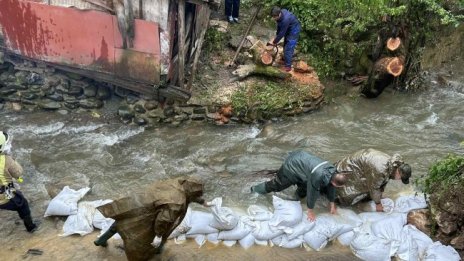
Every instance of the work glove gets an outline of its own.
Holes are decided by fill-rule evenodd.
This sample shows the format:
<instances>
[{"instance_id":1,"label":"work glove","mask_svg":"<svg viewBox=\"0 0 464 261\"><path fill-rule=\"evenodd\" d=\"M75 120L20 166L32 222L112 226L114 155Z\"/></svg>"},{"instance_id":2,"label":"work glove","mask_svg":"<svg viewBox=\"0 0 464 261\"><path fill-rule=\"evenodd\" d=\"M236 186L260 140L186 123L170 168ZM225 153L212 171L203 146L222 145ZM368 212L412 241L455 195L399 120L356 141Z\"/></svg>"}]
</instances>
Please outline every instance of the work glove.
<instances>
[{"instance_id":1,"label":"work glove","mask_svg":"<svg viewBox=\"0 0 464 261\"><path fill-rule=\"evenodd\" d=\"M268 46L275 46L277 45L272 42L269 42L265 45Z\"/></svg>"},{"instance_id":2,"label":"work glove","mask_svg":"<svg viewBox=\"0 0 464 261\"><path fill-rule=\"evenodd\" d=\"M160 245L162 241L162 237L155 236L155 238L154 238L152 243L151 244L154 248L158 248Z\"/></svg>"},{"instance_id":3,"label":"work glove","mask_svg":"<svg viewBox=\"0 0 464 261\"><path fill-rule=\"evenodd\" d=\"M18 183L23 183L23 181L24 181L22 177L20 177L17 179Z\"/></svg>"}]
</instances>

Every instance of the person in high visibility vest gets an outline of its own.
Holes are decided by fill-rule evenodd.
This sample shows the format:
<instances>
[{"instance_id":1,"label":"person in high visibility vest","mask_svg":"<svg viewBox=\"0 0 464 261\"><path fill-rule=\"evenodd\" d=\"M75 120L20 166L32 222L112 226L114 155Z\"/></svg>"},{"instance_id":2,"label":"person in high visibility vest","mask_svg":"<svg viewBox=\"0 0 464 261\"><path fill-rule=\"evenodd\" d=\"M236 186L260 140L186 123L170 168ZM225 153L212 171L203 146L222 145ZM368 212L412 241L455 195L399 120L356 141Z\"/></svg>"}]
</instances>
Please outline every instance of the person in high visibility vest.
<instances>
[{"instance_id":1,"label":"person in high visibility vest","mask_svg":"<svg viewBox=\"0 0 464 261\"><path fill-rule=\"evenodd\" d=\"M13 181L15 180L21 183L22 179L23 169L19 163L14 160L11 156L6 154L6 149L9 139L8 134L0 130L0 209L13 211L17 211L25 226L27 231L32 233L38 229L37 225L33 222L28 202L27 200L19 190L15 188Z\"/></svg>"}]
</instances>

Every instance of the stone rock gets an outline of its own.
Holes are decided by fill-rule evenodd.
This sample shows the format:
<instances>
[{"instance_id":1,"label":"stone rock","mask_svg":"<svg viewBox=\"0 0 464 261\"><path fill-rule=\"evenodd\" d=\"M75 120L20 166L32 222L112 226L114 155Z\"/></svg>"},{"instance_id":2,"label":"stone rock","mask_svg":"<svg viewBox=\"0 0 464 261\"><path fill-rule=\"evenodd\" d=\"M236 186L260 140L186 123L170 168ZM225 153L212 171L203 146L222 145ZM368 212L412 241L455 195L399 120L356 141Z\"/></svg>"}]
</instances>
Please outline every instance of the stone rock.
<instances>
[{"instance_id":1,"label":"stone rock","mask_svg":"<svg viewBox=\"0 0 464 261\"><path fill-rule=\"evenodd\" d=\"M81 87L75 86L71 86L68 90L67 94L77 96L79 96L83 94L83 89Z\"/></svg>"},{"instance_id":2,"label":"stone rock","mask_svg":"<svg viewBox=\"0 0 464 261\"><path fill-rule=\"evenodd\" d=\"M61 104L59 102L53 101L49 101L45 100L38 103L39 107L46 110L57 110L62 108Z\"/></svg>"},{"instance_id":3,"label":"stone rock","mask_svg":"<svg viewBox=\"0 0 464 261\"><path fill-rule=\"evenodd\" d=\"M54 101L64 101L64 99L62 95L58 93L54 93L50 95L46 95L46 99L47 98Z\"/></svg>"},{"instance_id":4,"label":"stone rock","mask_svg":"<svg viewBox=\"0 0 464 261\"><path fill-rule=\"evenodd\" d=\"M0 95L2 96L6 96L12 94L16 92L16 89L12 88L6 87L4 88L0 88Z\"/></svg>"},{"instance_id":5,"label":"stone rock","mask_svg":"<svg viewBox=\"0 0 464 261\"><path fill-rule=\"evenodd\" d=\"M22 105L20 103L14 102L12 103L11 104L11 109L14 111L21 111L22 109Z\"/></svg>"},{"instance_id":6,"label":"stone rock","mask_svg":"<svg viewBox=\"0 0 464 261\"><path fill-rule=\"evenodd\" d=\"M87 81L75 80L71 79L69 83L71 87L78 87L82 89L87 88L85 87L89 86L89 83L85 82Z\"/></svg>"},{"instance_id":7,"label":"stone rock","mask_svg":"<svg viewBox=\"0 0 464 261\"><path fill-rule=\"evenodd\" d=\"M65 107L72 110L79 108L79 104L78 101L74 102L65 101L64 104Z\"/></svg>"},{"instance_id":8,"label":"stone rock","mask_svg":"<svg viewBox=\"0 0 464 261\"><path fill-rule=\"evenodd\" d=\"M188 115L184 114L178 114L180 115L175 115L174 118L175 122L176 121L182 122L185 121L189 119Z\"/></svg>"},{"instance_id":9,"label":"stone rock","mask_svg":"<svg viewBox=\"0 0 464 261\"><path fill-rule=\"evenodd\" d=\"M13 102L19 102L21 101L21 97L18 93L14 93L8 96L5 96L2 98L6 101Z\"/></svg>"},{"instance_id":10,"label":"stone rock","mask_svg":"<svg viewBox=\"0 0 464 261\"><path fill-rule=\"evenodd\" d=\"M31 100L39 98L37 97L39 96L35 93L30 92L26 92L21 94L22 99Z\"/></svg>"},{"instance_id":11,"label":"stone rock","mask_svg":"<svg viewBox=\"0 0 464 261\"><path fill-rule=\"evenodd\" d=\"M135 104L139 99L139 98L135 96L130 94L131 95L127 95L126 100L127 103L133 105L131 104Z\"/></svg>"},{"instance_id":12,"label":"stone rock","mask_svg":"<svg viewBox=\"0 0 464 261\"><path fill-rule=\"evenodd\" d=\"M164 110L164 115L167 117L173 117L175 115L175 111L174 107L168 106L170 107L166 107Z\"/></svg>"},{"instance_id":13,"label":"stone rock","mask_svg":"<svg viewBox=\"0 0 464 261\"><path fill-rule=\"evenodd\" d=\"M144 107L142 106L144 105L139 104L135 104L134 107L134 111L138 113L145 113L146 111Z\"/></svg>"},{"instance_id":14,"label":"stone rock","mask_svg":"<svg viewBox=\"0 0 464 261\"><path fill-rule=\"evenodd\" d=\"M71 79L76 80L80 80L84 77L78 74L69 72L65 72L64 74Z\"/></svg>"},{"instance_id":15,"label":"stone rock","mask_svg":"<svg viewBox=\"0 0 464 261\"><path fill-rule=\"evenodd\" d=\"M118 109L118 115L123 119L132 119L134 117L134 113L129 106L125 105L121 105Z\"/></svg>"},{"instance_id":16,"label":"stone rock","mask_svg":"<svg viewBox=\"0 0 464 261\"><path fill-rule=\"evenodd\" d=\"M69 90L69 86L63 85L64 84L60 84L55 87L56 92L63 94L68 94Z\"/></svg>"},{"instance_id":17,"label":"stone rock","mask_svg":"<svg viewBox=\"0 0 464 261\"><path fill-rule=\"evenodd\" d=\"M7 88L9 88L17 90L27 90L28 88L27 86L18 84L10 83L8 85L7 83Z\"/></svg>"},{"instance_id":18,"label":"stone rock","mask_svg":"<svg viewBox=\"0 0 464 261\"><path fill-rule=\"evenodd\" d=\"M96 96L97 99L102 100L106 100L110 98L111 96L111 91L109 87L102 85L101 84L98 88Z\"/></svg>"},{"instance_id":19,"label":"stone rock","mask_svg":"<svg viewBox=\"0 0 464 261\"><path fill-rule=\"evenodd\" d=\"M210 28L211 27L215 27L217 31L225 33L228 31L228 27L229 25L227 21L213 19L209 21Z\"/></svg>"},{"instance_id":20,"label":"stone rock","mask_svg":"<svg viewBox=\"0 0 464 261\"><path fill-rule=\"evenodd\" d=\"M190 118L195 121L201 121L205 120L205 115L203 114L192 114Z\"/></svg>"},{"instance_id":21,"label":"stone rock","mask_svg":"<svg viewBox=\"0 0 464 261\"><path fill-rule=\"evenodd\" d=\"M67 115L69 112L68 111L64 109L61 109L56 112L62 115Z\"/></svg>"},{"instance_id":22,"label":"stone rock","mask_svg":"<svg viewBox=\"0 0 464 261\"><path fill-rule=\"evenodd\" d=\"M24 96L21 100L21 103L27 105L37 105L37 101L33 100L25 99Z\"/></svg>"},{"instance_id":23,"label":"stone rock","mask_svg":"<svg viewBox=\"0 0 464 261\"><path fill-rule=\"evenodd\" d=\"M314 71L314 69L305 62L303 61L299 61L294 63L294 69L296 72L305 73L310 73Z\"/></svg>"},{"instance_id":24,"label":"stone rock","mask_svg":"<svg viewBox=\"0 0 464 261\"><path fill-rule=\"evenodd\" d=\"M55 93L56 91L55 87L52 87L47 85L43 85L41 89L45 96L46 95L51 95Z\"/></svg>"},{"instance_id":25,"label":"stone rock","mask_svg":"<svg viewBox=\"0 0 464 261\"><path fill-rule=\"evenodd\" d=\"M61 78L59 77L54 74L51 75L46 77L45 82L50 85L48 86L54 87L58 86L61 82Z\"/></svg>"},{"instance_id":26,"label":"stone rock","mask_svg":"<svg viewBox=\"0 0 464 261\"><path fill-rule=\"evenodd\" d=\"M146 118L142 117L135 117L133 120L134 123L140 126L145 125L149 122L148 121Z\"/></svg>"},{"instance_id":27,"label":"stone rock","mask_svg":"<svg viewBox=\"0 0 464 261\"><path fill-rule=\"evenodd\" d=\"M43 85L45 81L43 77L40 74L33 72L28 75L26 80L29 85Z\"/></svg>"},{"instance_id":28,"label":"stone rock","mask_svg":"<svg viewBox=\"0 0 464 261\"><path fill-rule=\"evenodd\" d=\"M193 114L206 114L207 110L206 112L206 108L202 107L196 107L198 108L193 108Z\"/></svg>"},{"instance_id":29,"label":"stone rock","mask_svg":"<svg viewBox=\"0 0 464 261\"><path fill-rule=\"evenodd\" d=\"M431 233L431 226L430 211L427 209L422 209L418 210L414 210L409 212L407 216L407 224L409 224L413 225L418 229L428 235L432 234Z\"/></svg>"},{"instance_id":30,"label":"stone rock","mask_svg":"<svg viewBox=\"0 0 464 261\"><path fill-rule=\"evenodd\" d=\"M90 109L97 109L103 107L103 102L100 100L93 98L87 98L89 99L84 99L79 101L79 105L81 108Z\"/></svg>"},{"instance_id":31,"label":"stone rock","mask_svg":"<svg viewBox=\"0 0 464 261\"><path fill-rule=\"evenodd\" d=\"M166 119L165 118L165 117L164 113L162 109L158 108L158 109L150 111L147 116L154 119L159 121L160 120Z\"/></svg>"},{"instance_id":32,"label":"stone rock","mask_svg":"<svg viewBox=\"0 0 464 261\"><path fill-rule=\"evenodd\" d=\"M459 235L451 240L451 245L455 248L459 250L464 250L464 234L461 230L461 233L458 233Z\"/></svg>"},{"instance_id":33,"label":"stone rock","mask_svg":"<svg viewBox=\"0 0 464 261\"><path fill-rule=\"evenodd\" d=\"M89 97L95 97L97 93L97 87L93 85L89 85L84 88L84 96Z\"/></svg>"},{"instance_id":34,"label":"stone rock","mask_svg":"<svg viewBox=\"0 0 464 261\"><path fill-rule=\"evenodd\" d=\"M150 111L154 109L158 108L158 102L153 100L154 101L149 101L145 102L144 107L146 110Z\"/></svg>"},{"instance_id":35,"label":"stone rock","mask_svg":"<svg viewBox=\"0 0 464 261\"><path fill-rule=\"evenodd\" d=\"M16 82L21 85L29 83L27 79L29 75L29 72L23 71L19 71L15 73Z\"/></svg>"}]
</instances>

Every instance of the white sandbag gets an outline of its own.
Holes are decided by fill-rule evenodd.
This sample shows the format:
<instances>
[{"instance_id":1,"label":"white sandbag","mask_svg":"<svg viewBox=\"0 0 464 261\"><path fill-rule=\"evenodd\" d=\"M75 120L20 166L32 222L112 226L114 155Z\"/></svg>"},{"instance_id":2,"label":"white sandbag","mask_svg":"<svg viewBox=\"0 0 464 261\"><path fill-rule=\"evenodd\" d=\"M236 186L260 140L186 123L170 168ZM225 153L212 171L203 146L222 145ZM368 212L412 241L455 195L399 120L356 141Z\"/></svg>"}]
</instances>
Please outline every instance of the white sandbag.
<instances>
[{"instance_id":1,"label":"white sandbag","mask_svg":"<svg viewBox=\"0 0 464 261\"><path fill-rule=\"evenodd\" d=\"M307 220L307 216L305 212L304 214L303 212L301 222L292 228L286 231L286 232L288 239L288 240L292 240L302 235L303 235L314 228L316 224L316 222L312 222Z\"/></svg>"},{"instance_id":2,"label":"white sandbag","mask_svg":"<svg viewBox=\"0 0 464 261\"><path fill-rule=\"evenodd\" d=\"M238 241L241 246L245 249L247 249L254 245L255 243L255 239L251 232L249 234Z\"/></svg>"},{"instance_id":3,"label":"white sandbag","mask_svg":"<svg viewBox=\"0 0 464 261\"><path fill-rule=\"evenodd\" d=\"M226 241L228 240L224 241L223 240L223 244L228 247L231 247L233 246L238 242L234 240Z\"/></svg>"},{"instance_id":4,"label":"white sandbag","mask_svg":"<svg viewBox=\"0 0 464 261\"><path fill-rule=\"evenodd\" d=\"M218 237L219 240L240 240L252 232L253 228L250 226L241 218L236 226L231 230L220 231Z\"/></svg>"},{"instance_id":5,"label":"white sandbag","mask_svg":"<svg viewBox=\"0 0 464 261\"><path fill-rule=\"evenodd\" d=\"M358 257L364 260L375 261L390 261L391 257L390 253L391 245L390 241L382 238L377 237L372 233L370 224L369 222L359 227L354 229L355 235L350 244L350 247L353 253Z\"/></svg>"},{"instance_id":6,"label":"white sandbag","mask_svg":"<svg viewBox=\"0 0 464 261\"><path fill-rule=\"evenodd\" d=\"M93 218L96 211L95 203L91 202L82 202L78 204L78 209L77 214L68 216L68 217L63 226L63 233L59 236L66 236L74 234L79 234L82 236L91 233L93 230Z\"/></svg>"},{"instance_id":7,"label":"white sandbag","mask_svg":"<svg viewBox=\"0 0 464 261\"><path fill-rule=\"evenodd\" d=\"M97 209L96 208L92 221L92 225L96 228L101 230L103 227L108 228L113 222L114 224L114 219L104 217L101 212ZM97 208L98 207L112 202L112 200L108 200L110 199L106 200L101 200L93 201L93 205Z\"/></svg>"},{"instance_id":8,"label":"white sandbag","mask_svg":"<svg viewBox=\"0 0 464 261\"><path fill-rule=\"evenodd\" d=\"M409 233L409 230L403 228L402 233L402 241L395 255L399 261L414 261L419 260L419 255L418 246L416 242Z\"/></svg>"},{"instance_id":9,"label":"white sandbag","mask_svg":"<svg viewBox=\"0 0 464 261\"><path fill-rule=\"evenodd\" d=\"M198 246L200 247L204 245L206 241L206 236L204 235L196 235L194 239Z\"/></svg>"},{"instance_id":10,"label":"white sandbag","mask_svg":"<svg viewBox=\"0 0 464 261\"><path fill-rule=\"evenodd\" d=\"M255 239L255 244L261 246L268 246L268 240L261 240Z\"/></svg>"},{"instance_id":11,"label":"white sandbag","mask_svg":"<svg viewBox=\"0 0 464 261\"><path fill-rule=\"evenodd\" d=\"M186 234L188 235L197 234L209 234L218 232L219 231L215 228L214 228L209 225L213 220L214 218L212 214L210 213L199 211L192 210L190 217L190 225L189 223L190 228Z\"/></svg>"},{"instance_id":12,"label":"white sandbag","mask_svg":"<svg viewBox=\"0 0 464 261\"><path fill-rule=\"evenodd\" d=\"M403 241L407 240L405 235L403 232L403 227L407 221L407 214L403 213L393 213L386 218L382 219L372 222L371 227L373 235L391 242L390 256L395 255Z\"/></svg>"},{"instance_id":13,"label":"white sandbag","mask_svg":"<svg viewBox=\"0 0 464 261\"><path fill-rule=\"evenodd\" d=\"M250 205L247 210L248 214L253 221L267 221L271 219L273 214L272 213L272 212L265 208L257 205Z\"/></svg>"},{"instance_id":14,"label":"white sandbag","mask_svg":"<svg viewBox=\"0 0 464 261\"><path fill-rule=\"evenodd\" d=\"M192 211L190 207L188 207L185 215L183 219L179 225L175 228L168 238L169 239L175 238L182 234L184 234L188 232L191 228L191 219Z\"/></svg>"},{"instance_id":15,"label":"white sandbag","mask_svg":"<svg viewBox=\"0 0 464 261\"><path fill-rule=\"evenodd\" d=\"M345 220L339 216L335 215L327 214L321 214L316 217L316 224L313 230L311 230L326 236L330 240L334 239L340 235L349 231L353 230L354 226L350 224L346 223L345 224L346 220Z\"/></svg>"},{"instance_id":16,"label":"white sandbag","mask_svg":"<svg viewBox=\"0 0 464 261\"><path fill-rule=\"evenodd\" d=\"M427 204L424 194L419 194L421 195L410 195L402 196L396 199L395 202L394 212L408 213L409 212L413 210L427 208Z\"/></svg>"},{"instance_id":17,"label":"white sandbag","mask_svg":"<svg viewBox=\"0 0 464 261\"><path fill-rule=\"evenodd\" d=\"M237 225L239 218L232 210L232 209L226 207L222 207L222 198L215 198L212 202L213 206L211 208L214 218L212 222L211 221L210 226L219 230L230 230L232 229Z\"/></svg>"},{"instance_id":18,"label":"white sandbag","mask_svg":"<svg viewBox=\"0 0 464 261\"><path fill-rule=\"evenodd\" d=\"M381 204L383 208L383 212L388 213L392 213L394 210L395 204L393 200L389 198L382 198L381 200ZM370 201L369 200L367 209L364 210L374 212L376 211L376 205L374 201Z\"/></svg>"},{"instance_id":19,"label":"white sandbag","mask_svg":"<svg viewBox=\"0 0 464 261\"><path fill-rule=\"evenodd\" d=\"M305 243L312 249L316 251L319 251L324 248L327 244L329 240L328 241L328 237L322 234L318 233L313 229L305 234L303 238Z\"/></svg>"},{"instance_id":20,"label":"white sandbag","mask_svg":"<svg viewBox=\"0 0 464 261\"><path fill-rule=\"evenodd\" d=\"M269 225L275 227L292 227L300 222L302 214L302 209L300 201L294 201L284 200L278 197L273 196L273 200L274 212L272 217L269 221Z\"/></svg>"},{"instance_id":21,"label":"white sandbag","mask_svg":"<svg viewBox=\"0 0 464 261\"><path fill-rule=\"evenodd\" d=\"M271 246L273 245L284 248L297 248L301 247L304 241L303 236L304 235L301 235L298 237L292 240L289 240L287 235L284 234L284 235L279 236L271 240Z\"/></svg>"},{"instance_id":22,"label":"white sandbag","mask_svg":"<svg viewBox=\"0 0 464 261\"><path fill-rule=\"evenodd\" d=\"M216 245L220 243L222 241L218 239L218 237L219 233L213 233L206 235L206 237L207 241L211 243Z\"/></svg>"},{"instance_id":23,"label":"white sandbag","mask_svg":"<svg viewBox=\"0 0 464 261\"><path fill-rule=\"evenodd\" d=\"M53 198L50 202L45 212L44 217L53 216L66 216L73 215L77 214L78 207L77 202L91 189L88 187L77 190L70 189L69 186L65 186L60 193Z\"/></svg>"},{"instance_id":24,"label":"white sandbag","mask_svg":"<svg viewBox=\"0 0 464 261\"><path fill-rule=\"evenodd\" d=\"M415 227L415 226L409 224L403 227L404 230L408 230L409 235L411 236L416 243L418 247L418 254L420 259L422 259L423 258L428 247L433 244L433 240L427 235Z\"/></svg>"},{"instance_id":25,"label":"white sandbag","mask_svg":"<svg viewBox=\"0 0 464 261\"><path fill-rule=\"evenodd\" d=\"M344 233L340 235L337 237L337 241L342 245L345 246L349 246L355 235L355 233L354 231L350 231L345 233Z\"/></svg>"},{"instance_id":26,"label":"white sandbag","mask_svg":"<svg viewBox=\"0 0 464 261\"><path fill-rule=\"evenodd\" d=\"M180 235L175 238L174 239L175 244L182 244L186 242L187 238L186 239L186 234L182 234Z\"/></svg>"},{"instance_id":27,"label":"white sandbag","mask_svg":"<svg viewBox=\"0 0 464 261\"><path fill-rule=\"evenodd\" d=\"M283 230L270 226L269 223L271 221L264 221L260 222L257 222L257 227L253 230L252 235L258 240L270 240L278 236L283 234L284 232Z\"/></svg>"},{"instance_id":28,"label":"white sandbag","mask_svg":"<svg viewBox=\"0 0 464 261\"><path fill-rule=\"evenodd\" d=\"M337 208L337 215L334 216L337 218L339 218L344 221L342 222L344 223L352 225L354 227L358 227L362 225L364 221L358 216L359 215L352 210L350 209Z\"/></svg>"},{"instance_id":29,"label":"white sandbag","mask_svg":"<svg viewBox=\"0 0 464 261\"><path fill-rule=\"evenodd\" d=\"M432 244L426 249L423 261L457 261L461 260L461 259L458 253L455 249L450 246L446 246L437 241Z\"/></svg>"},{"instance_id":30,"label":"white sandbag","mask_svg":"<svg viewBox=\"0 0 464 261\"><path fill-rule=\"evenodd\" d=\"M375 221L383 219L389 216L389 214L382 212L365 212L358 214L358 215L364 223L365 222L375 222Z\"/></svg>"}]
</instances>

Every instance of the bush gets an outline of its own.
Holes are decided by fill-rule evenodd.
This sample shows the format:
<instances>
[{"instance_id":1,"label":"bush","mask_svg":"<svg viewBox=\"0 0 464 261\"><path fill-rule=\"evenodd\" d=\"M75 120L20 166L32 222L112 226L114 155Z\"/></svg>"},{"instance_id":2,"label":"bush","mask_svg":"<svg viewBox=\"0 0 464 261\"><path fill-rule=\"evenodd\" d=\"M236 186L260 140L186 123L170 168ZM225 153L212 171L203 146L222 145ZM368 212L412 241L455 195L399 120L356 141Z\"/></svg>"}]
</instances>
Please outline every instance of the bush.
<instances>
[{"instance_id":1,"label":"bush","mask_svg":"<svg viewBox=\"0 0 464 261\"><path fill-rule=\"evenodd\" d=\"M430 167L428 175L419 179L416 183L421 187L425 193L430 194L441 194L442 191L445 191L452 187L456 186L460 187L464 186L464 157L455 155L448 155L447 157L437 162Z\"/></svg>"}]
</instances>

